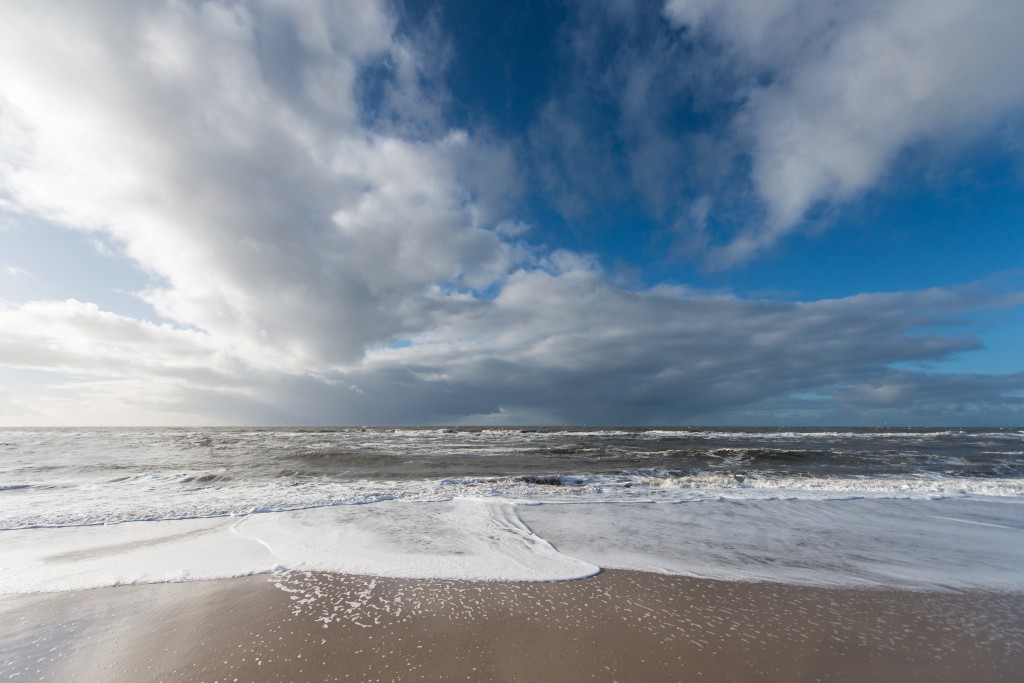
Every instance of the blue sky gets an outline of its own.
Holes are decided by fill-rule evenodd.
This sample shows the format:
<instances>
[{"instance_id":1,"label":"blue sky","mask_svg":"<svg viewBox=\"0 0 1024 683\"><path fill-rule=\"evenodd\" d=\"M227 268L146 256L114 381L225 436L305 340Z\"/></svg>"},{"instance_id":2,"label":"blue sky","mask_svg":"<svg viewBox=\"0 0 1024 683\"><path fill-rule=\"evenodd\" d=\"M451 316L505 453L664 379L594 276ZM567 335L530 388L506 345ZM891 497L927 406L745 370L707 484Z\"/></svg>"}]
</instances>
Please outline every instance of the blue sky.
<instances>
[{"instance_id":1,"label":"blue sky","mask_svg":"<svg viewBox=\"0 0 1024 683\"><path fill-rule=\"evenodd\" d=\"M425 423L850 424L1024 424L1024 85L1013 66L1024 64L1024 8L1012 1L742 1L266 2L51 3L0 8L0 424L304 424Z\"/></svg>"}]
</instances>

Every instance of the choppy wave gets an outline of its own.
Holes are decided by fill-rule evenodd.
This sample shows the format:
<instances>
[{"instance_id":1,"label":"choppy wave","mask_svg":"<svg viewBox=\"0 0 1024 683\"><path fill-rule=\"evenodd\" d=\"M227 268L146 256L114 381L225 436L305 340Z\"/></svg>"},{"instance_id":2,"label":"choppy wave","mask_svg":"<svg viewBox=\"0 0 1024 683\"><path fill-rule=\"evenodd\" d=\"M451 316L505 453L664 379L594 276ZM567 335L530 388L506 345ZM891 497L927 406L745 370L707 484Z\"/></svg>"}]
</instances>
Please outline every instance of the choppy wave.
<instances>
[{"instance_id":1,"label":"choppy wave","mask_svg":"<svg viewBox=\"0 0 1024 683\"><path fill-rule=\"evenodd\" d=\"M0 529L219 516L398 500L424 502L452 500L461 496L555 502L565 500L600 502L702 500L720 497L826 499L850 497L938 498L977 496L1012 498L1024 496L1024 430L819 429L477 428L393 428L307 429L0 429Z\"/></svg>"},{"instance_id":2,"label":"choppy wave","mask_svg":"<svg viewBox=\"0 0 1024 683\"><path fill-rule=\"evenodd\" d=\"M0 590L42 590L149 581L209 578L300 567L456 578L556 579L586 576L601 565L721 577L844 583L973 586L1020 589L1024 499L1024 431L1017 429L946 430L798 429L353 428L344 429L0 429Z\"/></svg>"},{"instance_id":3,"label":"choppy wave","mask_svg":"<svg viewBox=\"0 0 1024 683\"><path fill-rule=\"evenodd\" d=\"M241 481L222 475L179 473L169 477L151 474L114 480L102 486L63 487L20 485L9 487L0 500L0 529L108 524L130 521L161 520L241 515L344 505L362 505L384 501L441 502L463 497L492 498L538 503L581 502L591 503L678 502L728 498L750 500L779 499L834 500L857 498L927 499L981 497L1024 498L1024 479L969 479L936 476L911 478L871 477L829 478L706 473L688 474L659 470L645 470L615 474L592 473L525 475L510 477L454 477L426 480L367 480L336 482Z\"/></svg>"}]
</instances>

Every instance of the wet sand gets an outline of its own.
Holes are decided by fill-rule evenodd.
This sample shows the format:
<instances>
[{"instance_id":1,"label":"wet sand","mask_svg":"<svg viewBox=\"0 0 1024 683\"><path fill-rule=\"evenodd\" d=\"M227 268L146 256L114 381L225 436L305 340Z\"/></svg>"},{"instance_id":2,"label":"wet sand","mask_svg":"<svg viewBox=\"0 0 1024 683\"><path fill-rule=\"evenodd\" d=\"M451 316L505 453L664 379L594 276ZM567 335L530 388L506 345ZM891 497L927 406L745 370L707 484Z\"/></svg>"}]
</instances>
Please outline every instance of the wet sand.
<instances>
[{"instance_id":1,"label":"wet sand","mask_svg":"<svg viewBox=\"0 0 1024 683\"><path fill-rule=\"evenodd\" d=\"M0 679L33 681L405 681L428 680L514 681L985 681L1016 680L1024 666L1024 594L1008 594L812 588L782 584L726 582L636 572L607 571L586 580L554 583L482 583L322 574L296 574L189 583L131 586L66 593L0 596Z\"/></svg>"}]
</instances>

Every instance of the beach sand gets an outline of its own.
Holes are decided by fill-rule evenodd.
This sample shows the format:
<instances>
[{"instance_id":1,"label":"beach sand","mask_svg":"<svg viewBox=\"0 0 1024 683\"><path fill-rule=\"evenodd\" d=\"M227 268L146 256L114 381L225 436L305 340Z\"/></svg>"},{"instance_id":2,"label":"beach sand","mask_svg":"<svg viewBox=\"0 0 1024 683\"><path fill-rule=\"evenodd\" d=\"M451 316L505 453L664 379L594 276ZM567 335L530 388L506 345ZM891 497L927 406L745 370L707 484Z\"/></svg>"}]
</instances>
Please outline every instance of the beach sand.
<instances>
[{"instance_id":1,"label":"beach sand","mask_svg":"<svg viewBox=\"0 0 1024 683\"><path fill-rule=\"evenodd\" d=\"M75 592L0 596L0 680L107 681L405 681L428 680L513 681L980 681L1018 680L1024 668L1024 594L1009 594L817 588L771 583L729 582L614 570L584 580L547 583L468 582L302 573L199 582L128 586Z\"/></svg>"}]
</instances>

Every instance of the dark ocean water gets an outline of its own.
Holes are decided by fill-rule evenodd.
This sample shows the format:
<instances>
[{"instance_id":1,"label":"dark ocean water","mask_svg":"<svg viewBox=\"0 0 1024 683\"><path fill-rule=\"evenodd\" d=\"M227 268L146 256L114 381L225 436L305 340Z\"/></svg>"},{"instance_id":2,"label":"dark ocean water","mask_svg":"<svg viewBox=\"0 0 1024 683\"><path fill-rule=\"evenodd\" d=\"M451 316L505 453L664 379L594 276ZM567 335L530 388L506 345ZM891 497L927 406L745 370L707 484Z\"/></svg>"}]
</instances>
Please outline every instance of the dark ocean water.
<instances>
[{"instance_id":1,"label":"dark ocean water","mask_svg":"<svg viewBox=\"0 0 1024 683\"><path fill-rule=\"evenodd\" d=\"M585 428L545 428L369 428L299 429L191 428L10 429L0 432L0 528L214 515L395 499L436 500L467 495L593 499L665 499L721 496L825 498L859 496L1024 496L1024 432L1020 428L947 430L943 429Z\"/></svg>"}]
</instances>

